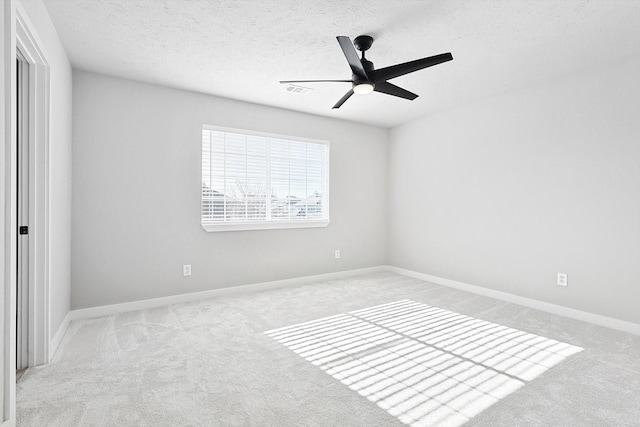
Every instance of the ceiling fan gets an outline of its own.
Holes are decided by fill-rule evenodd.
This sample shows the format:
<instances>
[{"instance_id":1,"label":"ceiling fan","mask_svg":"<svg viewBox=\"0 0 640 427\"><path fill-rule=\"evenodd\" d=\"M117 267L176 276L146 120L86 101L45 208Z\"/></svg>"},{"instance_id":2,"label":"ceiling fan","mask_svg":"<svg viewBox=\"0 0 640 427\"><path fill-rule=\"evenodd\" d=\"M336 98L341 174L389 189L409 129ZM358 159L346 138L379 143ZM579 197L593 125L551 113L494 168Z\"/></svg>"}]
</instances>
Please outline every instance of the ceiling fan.
<instances>
[{"instance_id":1,"label":"ceiling fan","mask_svg":"<svg viewBox=\"0 0 640 427\"><path fill-rule=\"evenodd\" d=\"M354 39L353 44L347 36L336 36L342 50L352 71L352 80L314 80L280 81L280 83L338 82L352 83L352 87L332 108L337 109L354 94L368 94L374 91L410 100L414 100L418 95L392 84L388 80L435 65L452 60L452 53L445 53L375 70L374 64L365 58L365 52L372 46L373 38L367 35L360 35ZM360 59L354 47L363 53Z\"/></svg>"}]
</instances>

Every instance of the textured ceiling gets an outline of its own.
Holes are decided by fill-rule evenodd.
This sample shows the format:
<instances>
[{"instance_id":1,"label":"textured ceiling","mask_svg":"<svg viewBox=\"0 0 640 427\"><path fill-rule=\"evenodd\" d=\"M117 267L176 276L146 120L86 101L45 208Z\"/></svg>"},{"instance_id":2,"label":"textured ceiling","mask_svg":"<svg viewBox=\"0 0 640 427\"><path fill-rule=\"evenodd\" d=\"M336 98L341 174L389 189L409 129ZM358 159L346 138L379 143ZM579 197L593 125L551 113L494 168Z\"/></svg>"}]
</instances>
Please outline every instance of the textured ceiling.
<instances>
[{"instance_id":1,"label":"textured ceiling","mask_svg":"<svg viewBox=\"0 0 640 427\"><path fill-rule=\"evenodd\" d=\"M257 103L388 127L422 116L469 103L481 98L535 84L582 69L609 64L640 52L640 0L527 0L420 1L402 0L44 0L74 68ZM335 38L338 34L354 38L361 34L371 34L376 40L366 55L378 68L446 52L453 53L453 61L391 80L396 84L420 95L415 101L409 101L378 93L352 97L338 111L330 108L351 86L347 83L305 83L314 90L305 96L289 93L277 81L299 79L349 79L351 72Z\"/></svg>"}]
</instances>

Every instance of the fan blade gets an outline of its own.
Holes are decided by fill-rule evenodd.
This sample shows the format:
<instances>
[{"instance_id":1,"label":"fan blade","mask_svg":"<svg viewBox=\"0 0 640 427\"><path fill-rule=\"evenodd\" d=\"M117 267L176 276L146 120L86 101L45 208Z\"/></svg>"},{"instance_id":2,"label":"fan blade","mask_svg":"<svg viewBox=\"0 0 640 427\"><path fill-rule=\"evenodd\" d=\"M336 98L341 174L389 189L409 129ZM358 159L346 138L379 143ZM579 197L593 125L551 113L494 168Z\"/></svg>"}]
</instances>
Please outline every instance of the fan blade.
<instances>
[{"instance_id":1,"label":"fan blade","mask_svg":"<svg viewBox=\"0 0 640 427\"><path fill-rule=\"evenodd\" d=\"M353 89L352 89L344 95L332 108L335 109L340 108L340 106L354 94Z\"/></svg>"},{"instance_id":2,"label":"fan blade","mask_svg":"<svg viewBox=\"0 0 640 427\"><path fill-rule=\"evenodd\" d=\"M385 81L380 82L375 83L374 91L384 93L390 95L399 97L410 100L413 100L418 97L418 95L397 86Z\"/></svg>"},{"instance_id":3,"label":"fan blade","mask_svg":"<svg viewBox=\"0 0 640 427\"><path fill-rule=\"evenodd\" d=\"M359 76L366 80L369 80L365 70L351 41L348 37L344 36L338 36L336 37L345 56L350 66L353 73L354 74Z\"/></svg>"},{"instance_id":4,"label":"fan blade","mask_svg":"<svg viewBox=\"0 0 640 427\"><path fill-rule=\"evenodd\" d=\"M352 83L352 81L350 80L298 80L296 81L280 81L279 83L283 84L290 83L302 83L321 82L339 82Z\"/></svg>"},{"instance_id":5,"label":"fan blade","mask_svg":"<svg viewBox=\"0 0 640 427\"><path fill-rule=\"evenodd\" d=\"M437 55L412 61L387 67L374 71L374 79L382 81L391 79L397 77L435 65L452 60L453 58L451 53L445 53L443 54Z\"/></svg>"}]
</instances>

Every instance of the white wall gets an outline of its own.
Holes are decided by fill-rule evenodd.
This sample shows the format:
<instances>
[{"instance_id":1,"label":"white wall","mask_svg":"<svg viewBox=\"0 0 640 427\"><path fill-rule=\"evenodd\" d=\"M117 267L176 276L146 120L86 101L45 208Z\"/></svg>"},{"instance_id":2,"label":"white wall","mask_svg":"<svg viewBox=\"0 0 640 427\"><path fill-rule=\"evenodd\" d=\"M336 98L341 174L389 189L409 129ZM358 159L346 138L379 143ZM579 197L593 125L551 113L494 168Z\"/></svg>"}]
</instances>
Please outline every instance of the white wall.
<instances>
[{"instance_id":1,"label":"white wall","mask_svg":"<svg viewBox=\"0 0 640 427\"><path fill-rule=\"evenodd\" d=\"M72 281L72 309L82 308L267 281L381 265L387 261L387 204L386 197L388 132L384 129L193 93L78 71L74 71L73 176ZM328 228L207 233L200 227L200 161L202 123L331 141L331 223ZM192 264L192 277L182 278L182 264ZM334 249L341 249L342 259L334 260Z\"/></svg>"},{"instance_id":2,"label":"white wall","mask_svg":"<svg viewBox=\"0 0 640 427\"><path fill-rule=\"evenodd\" d=\"M72 168L71 164L72 134L72 73L69 61L44 4L39 0L21 0L21 4L25 11L31 24L30 27L48 63L50 72L50 138L49 147L50 165L49 174L50 192L49 196L50 210L49 224L50 234L50 280L51 336L57 332L70 309L71 221Z\"/></svg>"},{"instance_id":3,"label":"white wall","mask_svg":"<svg viewBox=\"0 0 640 427\"><path fill-rule=\"evenodd\" d=\"M390 260L392 265L632 322L640 323L640 80L640 58L636 56L604 68L586 71L522 91L509 93L399 126L390 132ZM557 272L569 273L569 286L565 288L555 285Z\"/></svg>"}]
</instances>

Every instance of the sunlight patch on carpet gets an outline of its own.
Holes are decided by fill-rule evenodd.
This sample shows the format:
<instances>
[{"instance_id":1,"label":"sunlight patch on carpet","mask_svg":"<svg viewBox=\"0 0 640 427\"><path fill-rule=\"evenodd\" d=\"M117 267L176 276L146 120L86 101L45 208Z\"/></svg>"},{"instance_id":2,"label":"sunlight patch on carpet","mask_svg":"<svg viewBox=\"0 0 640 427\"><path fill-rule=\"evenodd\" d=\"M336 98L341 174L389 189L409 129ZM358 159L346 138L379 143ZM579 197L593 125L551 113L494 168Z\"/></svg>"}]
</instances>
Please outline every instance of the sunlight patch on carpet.
<instances>
[{"instance_id":1,"label":"sunlight patch on carpet","mask_svg":"<svg viewBox=\"0 0 640 427\"><path fill-rule=\"evenodd\" d=\"M582 348L410 300L403 300L268 331L266 334L399 419L403 423L416 427L429 426L461 426L476 415L570 356L579 352Z\"/></svg>"}]
</instances>

